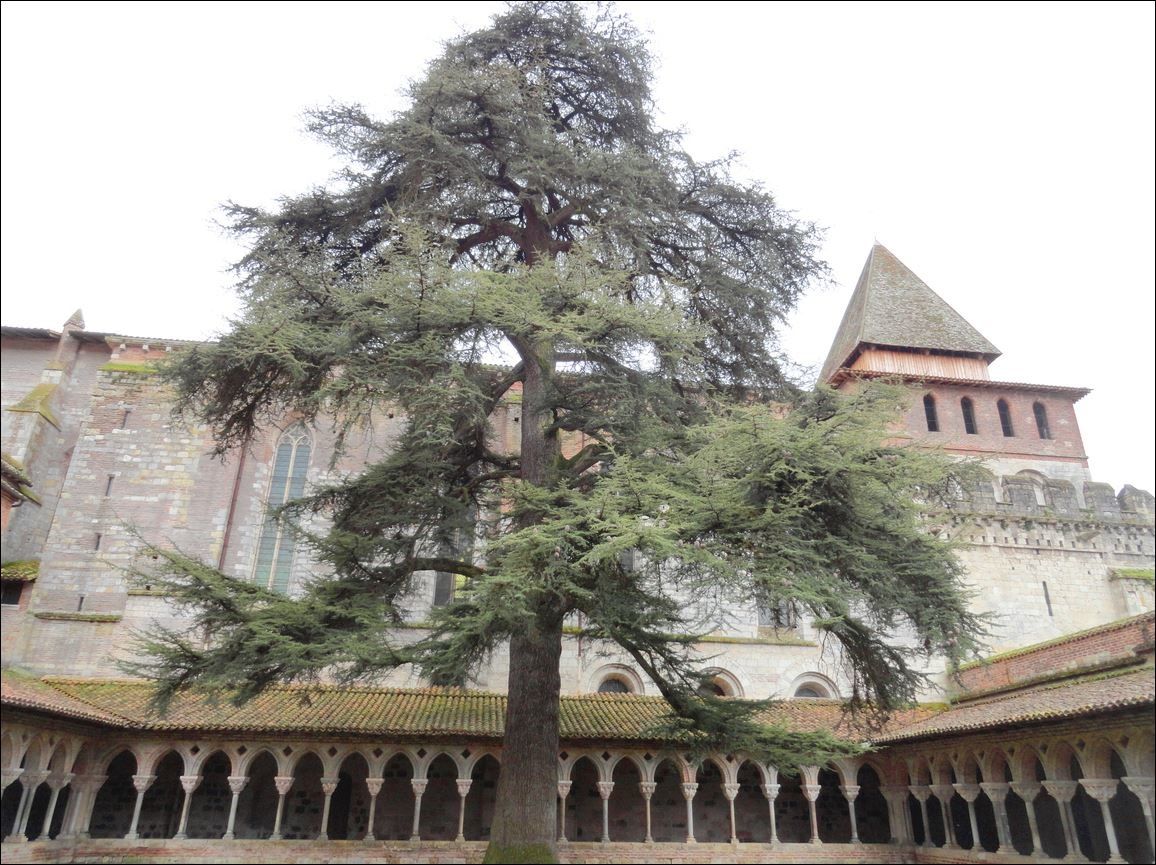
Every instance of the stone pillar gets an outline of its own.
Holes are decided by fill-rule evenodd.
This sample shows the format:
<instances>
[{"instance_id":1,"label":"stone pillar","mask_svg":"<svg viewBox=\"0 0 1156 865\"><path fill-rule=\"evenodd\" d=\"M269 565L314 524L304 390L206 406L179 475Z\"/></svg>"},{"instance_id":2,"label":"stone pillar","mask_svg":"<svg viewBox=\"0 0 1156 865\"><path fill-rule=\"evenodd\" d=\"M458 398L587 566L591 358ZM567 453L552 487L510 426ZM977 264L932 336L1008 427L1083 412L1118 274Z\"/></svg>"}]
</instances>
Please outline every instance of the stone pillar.
<instances>
[{"instance_id":1,"label":"stone pillar","mask_svg":"<svg viewBox=\"0 0 1156 865\"><path fill-rule=\"evenodd\" d=\"M572 785L572 780L558 781L558 794L560 801L560 824L559 843L568 843L565 827L566 809L566 800L571 789Z\"/></svg>"},{"instance_id":2,"label":"stone pillar","mask_svg":"<svg viewBox=\"0 0 1156 865\"><path fill-rule=\"evenodd\" d=\"M280 840L282 836L280 832L284 809L285 799L294 782L294 776L275 776L274 781L278 796L278 801L274 825L270 840Z\"/></svg>"},{"instance_id":3,"label":"stone pillar","mask_svg":"<svg viewBox=\"0 0 1156 865\"><path fill-rule=\"evenodd\" d=\"M187 838L186 830L190 812L192 795L202 781L201 775L181 775L180 782L184 793L184 797L178 830L174 836L174 840L182 840Z\"/></svg>"},{"instance_id":4,"label":"stone pillar","mask_svg":"<svg viewBox=\"0 0 1156 865\"><path fill-rule=\"evenodd\" d=\"M945 841L944 848L959 849L954 837L953 824L950 806L950 801L955 792L955 788L950 784L928 785L930 792L935 795L940 805L944 827Z\"/></svg>"},{"instance_id":5,"label":"stone pillar","mask_svg":"<svg viewBox=\"0 0 1156 865\"><path fill-rule=\"evenodd\" d=\"M740 789L740 785L736 783L723 783L723 789L724 795L728 802L729 810L730 834L730 844L738 844L734 801L738 794Z\"/></svg>"},{"instance_id":6,"label":"stone pillar","mask_svg":"<svg viewBox=\"0 0 1156 865\"><path fill-rule=\"evenodd\" d=\"M1041 791L1041 785L1037 782L1012 782L1009 787L1024 801L1032 839L1032 851L1030 855L1036 858L1043 858L1045 854L1042 848L1034 802Z\"/></svg>"},{"instance_id":7,"label":"stone pillar","mask_svg":"<svg viewBox=\"0 0 1156 865\"><path fill-rule=\"evenodd\" d=\"M972 850L981 849L977 820L974 804L981 791L979 784L956 783L953 787L965 801L967 805L972 837Z\"/></svg>"},{"instance_id":8,"label":"stone pillar","mask_svg":"<svg viewBox=\"0 0 1156 865\"><path fill-rule=\"evenodd\" d=\"M231 799L229 815L226 831L223 836L223 840L233 840L235 837L235 826L236 814L240 795L249 780L248 776L229 776L227 780L231 794Z\"/></svg>"},{"instance_id":9,"label":"stone pillar","mask_svg":"<svg viewBox=\"0 0 1156 865\"><path fill-rule=\"evenodd\" d=\"M461 842L465 841L464 832L464 821L466 802L467 797L472 785L472 779L462 779L458 778L456 782L458 794L460 799L458 829L456 841Z\"/></svg>"},{"instance_id":10,"label":"stone pillar","mask_svg":"<svg viewBox=\"0 0 1156 865\"><path fill-rule=\"evenodd\" d=\"M849 814L851 833L850 843L856 844L860 843L857 828L857 817L854 804L860 791L859 785L841 785L840 789L848 803Z\"/></svg>"},{"instance_id":11,"label":"stone pillar","mask_svg":"<svg viewBox=\"0 0 1156 865\"><path fill-rule=\"evenodd\" d=\"M894 845L900 845L912 842L913 838L908 819L907 799L909 792L907 786L897 785L881 786L880 791L887 802L889 807L890 843Z\"/></svg>"},{"instance_id":12,"label":"stone pillar","mask_svg":"<svg viewBox=\"0 0 1156 865\"><path fill-rule=\"evenodd\" d=\"M693 808L692 803L698 788L698 783L681 783L681 790L686 802L687 812L687 834L686 843L691 844L697 843L694 836L693 815Z\"/></svg>"},{"instance_id":13,"label":"stone pillar","mask_svg":"<svg viewBox=\"0 0 1156 865\"><path fill-rule=\"evenodd\" d=\"M817 784L805 784L800 787L808 803L810 820L811 832L809 843L814 844L822 844L818 830L816 805L817 799L821 791L821 786Z\"/></svg>"},{"instance_id":14,"label":"stone pillar","mask_svg":"<svg viewBox=\"0 0 1156 865\"><path fill-rule=\"evenodd\" d=\"M372 841L376 840L374 830L374 826L376 810L376 801L383 785L383 778L367 778L366 781L367 788L370 796L369 813L367 824L367 830L364 840L368 841Z\"/></svg>"},{"instance_id":15,"label":"stone pillar","mask_svg":"<svg viewBox=\"0 0 1156 865\"><path fill-rule=\"evenodd\" d=\"M932 794L930 787L925 785L910 785L908 789L920 804L920 808L924 835L923 847L930 847L934 846L930 833L929 815L928 813L927 802Z\"/></svg>"},{"instance_id":16,"label":"stone pillar","mask_svg":"<svg viewBox=\"0 0 1156 865\"><path fill-rule=\"evenodd\" d=\"M1009 823L1006 808L1006 799L1011 787L1008 783L990 782L983 782L979 785L992 803L995 816L998 840L997 852L1014 852L1011 839Z\"/></svg>"},{"instance_id":17,"label":"stone pillar","mask_svg":"<svg viewBox=\"0 0 1156 865\"><path fill-rule=\"evenodd\" d=\"M652 834L651 800L657 786L657 782L644 782L639 782L639 787L645 803L646 827L646 832L644 843L652 844L654 841Z\"/></svg>"},{"instance_id":18,"label":"stone pillar","mask_svg":"<svg viewBox=\"0 0 1156 865\"><path fill-rule=\"evenodd\" d=\"M411 785L414 796L414 815L410 841L420 841L420 817L422 797L428 785L428 779L411 779Z\"/></svg>"},{"instance_id":19,"label":"stone pillar","mask_svg":"<svg viewBox=\"0 0 1156 865\"><path fill-rule=\"evenodd\" d=\"M57 805L60 791L72 781L75 776L71 773L65 773L60 775L53 775L49 777L47 782L51 790L51 796L42 825L39 837L47 841Z\"/></svg>"},{"instance_id":20,"label":"stone pillar","mask_svg":"<svg viewBox=\"0 0 1156 865\"><path fill-rule=\"evenodd\" d=\"M132 779L136 795L133 814L129 830L124 838L128 840L137 840L138 836L138 826L144 798L146 792L156 780L157 775L147 775L133 774Z\"/></svg>"},{"instance_id":21,"label":"stone pillar","mask_svg":"<svg viewBox=\"0 0 1156 865\"><path fill-rule=\"evenodd\" d=\"M27 840L26 831L36 791L47 778L49 773L45 770L32 772L26 770L22 779L22 792L17 811L17 818L14 824L14 833L4 840L10 842L23 842Z\"/></svg>"},{"instance_id":22,"label":"stone pillar","mask_svg":"<svg viewBox=\"0 0 1156 865\"><path fill-rule=\"evenodd\" d=\"M89 836L89 828L97 794L107 779L107 775L80 775L74 783L74 791L78 793L76 807L72 808L73 818L68 830L68 836L86 840Z\"/></svg>"},{"instance_id":23,"label":"stone pillar","mask_svg":"<svg viewBox=\"0 0 1156 865\"><path fill-rule=\"evenodd\" d=\"M1108 863L1123 863L1127 861L1120 854L1117 836L1110 810L1109 802L1116 794L1119 783L1116 779L1089 779L1085 778L1079 782L1090 795L1098 801L1100 805L1110 851Z\"/></svg>"},{"instance_id":24,"label":"stone pillar","mask_svg":"<svg viewBox=\"0 0 1156 865\"><path fill-rule=\"evenodd\" d=\"M1121 779L1124 783L1138 798L1145 816L1151 849L1156 852L1156 833L1154 833L1154 812L1156 812L1156 805L1154 801L1156 790L1156 779L1150 777L1126 776Z\"/></svg>"},{"instance_id":25,"label":"stone pillar","mask_svg":"<svg viewBox=\"0 0 1156 865\"><path fill-rule=\"evenodd\" d=\"M339 778L335 777L321 777L321 782L324 798L320 831L316 840L321 841L328 841L328 823L330 812L332 794L334 793L339 782Z\"/></svg>"},{"instance_id":26,"label":"stone pillar","mask_svg":"<svg viewBox=\"0 0 1156 865\"><path fill-rule=\"evenodd\" d=\"M614 787L614 781L600 781L596 784L602 804L602 832L601 843L607 843L610 841L609 832L609 823L608 804L610 796Z\"/></svg>"},{"instance_id":27,"label":"stone pillar","mask_svg":"<svg viewBox=\"0 0 1156 865\"><path fill-rule=\"evenodd\" d=\"M769 809L770 829L771 833L770 838L770 843L774 845L778 844L777 828L775 808L775 801L780 790L780 785L776 783L772 784L764 784L761 789L768 802Z\"/></svg>"},{"instance_id":28,"label":"stone pillar","mask_svg":"<svg viewBox=\"0 0 1156 865\"><path fill-rule=\"evenodd\" d=\"M1067 861L1086 861L1084 856L1079 846L1072 807L1072 801L1077 791L1078 782L1071 780L1047 780L1042 782L1045 790L1058 801L1067 852L1063 858Z\"/></svg>"}]
</instances>

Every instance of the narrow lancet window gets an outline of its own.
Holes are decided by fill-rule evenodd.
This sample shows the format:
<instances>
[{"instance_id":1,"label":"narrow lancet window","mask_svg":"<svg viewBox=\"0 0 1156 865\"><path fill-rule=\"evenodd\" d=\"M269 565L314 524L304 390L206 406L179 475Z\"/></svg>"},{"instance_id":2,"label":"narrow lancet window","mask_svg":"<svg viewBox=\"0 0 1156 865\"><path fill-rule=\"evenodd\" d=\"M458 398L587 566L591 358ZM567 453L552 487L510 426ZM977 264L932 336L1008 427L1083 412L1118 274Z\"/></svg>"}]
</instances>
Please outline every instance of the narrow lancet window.
<instances>
[{"instance_id":1,"label":"narrow lancet window","mask_svg":"<svg viewBox=\"0 0 1156 865\"><path fill-rule=\"evenodd\" d=\"M923 401L925 413L927 429L930 432L939 432L939 426L935 398L929 394L924 396Z\"/></svg>"},{"instance_id":2,"label":"narrow lancet window","mask_svg":"<svg viewBox=\"0 0 1156 865\"><path fill-rule=\"evenodd\" d=\"M1041 439L1051 439L1050 429L1047 416L1046 407L1040 402L1033 403L1033 409L1038 432Z\"/></svg>"},{"instance_id":3,"label":"narrow lancet window","mask_svg":"<svg viewBox=\"0 0 1156 865\"><path fill-rule=\"evenodd\" d=\"M310 440L304 428L299 425L287 431L278 444L266 503L268 509L259 544L254 575L255 582L272 590L286 592L289 586L294 556L294 540L292 531L284 522L273 515L272 511L303 495L311 447Z\"/></svg>"},{"instance_id":4,"label":"narrow lancet window","mask_svg":"<svg viewBox=\"0 0 1156 865\"><path fill-rule=\"evenodd\" d=\"M974 435L978 433L974 410L974 406L972 400L966 396L961 399L961 408L964 422L965 432L970 435Z\"/></svg>"},{"instance_id":5,"label":"narrow lancet window","mask_svg":"<svg viewBox=\"0 0 1156 865\"><path fill-rule=\"evenodd\" d=\"M1009 407L1005 399L1000 399L997 404L998 411L1003 435L1006 437L1014 437L1015 434Z\"/></svg>"}]
</instances>

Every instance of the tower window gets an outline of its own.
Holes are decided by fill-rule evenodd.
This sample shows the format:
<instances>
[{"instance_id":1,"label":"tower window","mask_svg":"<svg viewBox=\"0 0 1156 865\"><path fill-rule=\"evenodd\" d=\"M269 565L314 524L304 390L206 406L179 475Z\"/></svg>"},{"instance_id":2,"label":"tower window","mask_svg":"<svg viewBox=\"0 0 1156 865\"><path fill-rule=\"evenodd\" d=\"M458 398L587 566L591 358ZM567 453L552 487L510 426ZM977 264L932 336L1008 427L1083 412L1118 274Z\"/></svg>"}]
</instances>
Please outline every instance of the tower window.
<instances>
[{"instance_id":1,"label":"tower window","mask_svg":"<svg viewBox=\"0 0 1156 865\"><path fill-rule=\"evenodd\" d=\"M311 450L310 441L303 427L299 425L283 434L276 452L267 500L268 513L262 531L254 574L254 582L273 590L283 592L288 590L294 554L294 540L292 531L284 522L273 515L272 511L302 496Z\"/></svg>"},{"instance_id":2,"label":"tower window","mask_svg":"<svg viewBox=\"0 0 1156 865\"><path fill-rule=\"evenodd\" d=\"M927 429L930 432L939 432L939 425L935 399L931 394L926 394L923 399Z\"/></svg>"},{"instance_id":3,"label":"tower window","mask_svg":"<svg viewBox=\"0 0 1156 865\"><path fill-rule=\"evenodd\" d=\"M1052 439L1047 416L1046 407L1040 402L1036 402L1032 405L1038 432L1041 439Z\"/></svg>"},{"instance_id":4,"label":"tower window","mask_svg":"<svg viewBox=\"0 0 1156 865\"><path fill-rule=\"evenodd\" d=\"M1014 437L1015 434L1010 411L1008 404L1005 399L1000 399L997 404L998 411L1003 435L1006 437Z\"/></svg>"},{"instance_id":5,"label":"tower window","mask_svg":"<svg viewBox=\"0 0 1156 865\"><path fill-rule=\"evenodd\" d=\"M975 418L974 407L972 400L966 396L961 399L961 407L966 434L975 435L978 431Z\"/></svg>"}]
</instances>

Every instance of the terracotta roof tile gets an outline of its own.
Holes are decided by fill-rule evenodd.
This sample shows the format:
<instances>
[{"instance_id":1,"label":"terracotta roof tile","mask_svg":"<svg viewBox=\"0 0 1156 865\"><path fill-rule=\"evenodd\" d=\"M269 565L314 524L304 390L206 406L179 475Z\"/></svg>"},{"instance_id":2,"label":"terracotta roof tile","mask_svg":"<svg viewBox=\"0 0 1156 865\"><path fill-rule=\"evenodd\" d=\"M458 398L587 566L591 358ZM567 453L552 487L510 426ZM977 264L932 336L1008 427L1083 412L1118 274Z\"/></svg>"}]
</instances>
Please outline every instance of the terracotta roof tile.
<instances>
[{"instance_id":1,"label":"terracotta roof tile","mask_svg":"<svg viewBox=\"0 0 1156 865\"><path fill-rule=\"evenodd\" d=\"M11 670L4 670L0 680L0 701L5 709L24 709L115 726L124 726L128 719L96 707L87 702L64 693L38 678Z\"/></svg>"}]
</instances>

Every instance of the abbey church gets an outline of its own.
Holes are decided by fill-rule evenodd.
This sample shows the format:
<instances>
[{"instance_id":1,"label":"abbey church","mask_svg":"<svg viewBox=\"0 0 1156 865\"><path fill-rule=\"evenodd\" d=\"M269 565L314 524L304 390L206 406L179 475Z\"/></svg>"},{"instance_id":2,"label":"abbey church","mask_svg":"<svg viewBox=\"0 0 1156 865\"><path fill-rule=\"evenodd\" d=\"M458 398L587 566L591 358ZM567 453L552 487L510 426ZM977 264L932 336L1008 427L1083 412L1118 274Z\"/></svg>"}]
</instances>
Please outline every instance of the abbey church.
<instances>
[{"instance_id":1,"label":"abbey church","mask_svg":"<svg viewBox=\"0 0 1156 865\"><path fill-rule=\"evenodd\" d=\"M1154 861L1154 524L1156 501L1148 491L1094 482L1079 430L1076 405L1089 390L1058 383L1017 383L991 377L1000 351L888 250L878 244L871 250L820 375L836 391L878 377L900 382L911 396L897 436L956 455L983 459L991 474L927 527L955 540L977 612L992 614L990 654L954 668L932 668L938 689L879 728L843 711L850 687L812 622L785 609L741 609L704 640L718 696L774 700L766 719L801 731L825 729L872 746L864 755L821 766L775 766L737 754L687 755L651 732L667 705L630 659L574 634L563 644L557 835L563 862L925 862ZM79 311L59 329L3 326L2 826L4 862L230 861L481 862L501 766L507 664L500 654L490 661L477 690L438 689L404 668L371 687L275 687L244 706L180 696L163 717L149 710L149 684L119 677L133 633L153 623L180 625L179 615L163 592L125 579L142 537L174 545L230 575L290 594L317 566L268 510L390 451L403 421L389 415L340 453L330 430L289 420L244 451L216 460L208 430L180 424L154 372L156 360L183 348L180 341L89 331ZM432 572L412 590L404 632L419 636L429 611L454 596L454 578ZM520 403L513 398L494 410L491 427L501 451L517 446Z\"/></svg>"}]
</instances>

